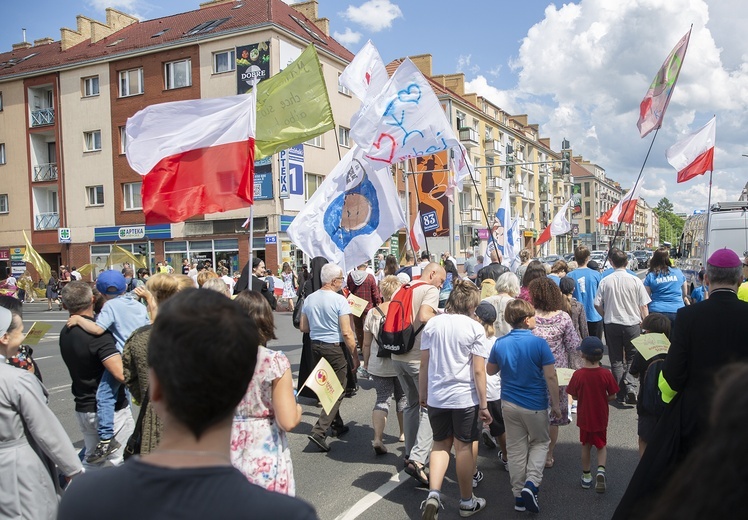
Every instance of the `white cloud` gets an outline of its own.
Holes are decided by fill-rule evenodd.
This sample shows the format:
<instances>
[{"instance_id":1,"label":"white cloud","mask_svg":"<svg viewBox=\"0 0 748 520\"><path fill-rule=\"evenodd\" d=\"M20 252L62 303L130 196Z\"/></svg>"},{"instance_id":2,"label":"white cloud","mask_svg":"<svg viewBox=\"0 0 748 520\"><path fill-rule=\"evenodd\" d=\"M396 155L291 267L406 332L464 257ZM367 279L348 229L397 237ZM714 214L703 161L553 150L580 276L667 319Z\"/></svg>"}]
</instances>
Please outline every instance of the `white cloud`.
<instances>
[{"instance_id":1,"label":"white cloud","mask_svg":"<svg viewBox=\"0 0 748 520\"><path fill-rule=\"evenodd\" d=\"M343 17L352 22L360 25L372 32L377 32L390 27L395 19L404 17L398 5L392 3L388 0L369 0L357 7L352 5L348 6L345 12L341 13Z\"/></svg>"},{"instance_id":2,"label":"white cloud","mask_svg":"<svg viewBox=\"0 0 748 520\"><path fill-rule=\"evenodd\" d=\"M362 34L358 32L353 31L348 27L346 27L344 32L340 33L336 31L333 34L333 38L343 45L348 46L357 44L361 40Z\"/></svg>"},{"instance_id":3,"label":"white cloud","mask_svg":"<svg viewBox=\"0 0 748 520\"><path fill-rule=\"evenodd\" d=\"M88 0L89 5L93 8L103 11L107 8L110 7L129 14L135 11L145 3L140 0Z\"/></svg>"},{"instance_id":4,"label":"white cloud","mask_svg":"<svg viewBox=\"0 0 748 520\"><path fill-rule=\"evenodd\" d=\"M602 166L608 175L626 187L631 187L640 169L653 135L640 139L636 125L640 103L650 83L671 49L693 22L693 29L687 55L670 104L643 174L645 194L653 205L666 193L677 209L685 211L706 207L706 176L677 186L675 172L665 161L664 150L684 134L704 124L714 113L718 116L713 199L736 200L747 179L744 172L748 162L741 154L748 153L745 137L748 133L748 51L740 28L748 26L748 3L715 0L611 2L607 0L580 0L557 8L552 4L547 7L542 20L530 28L510 66L519 78L513 90L497 90L482 74L469 79L465 90L481 94L511 113L528 113L531 122L540 124L541 136L551 136L553 149L559 150L561 138L568 137L575 153Z\"/></svg>"}]
</instances>

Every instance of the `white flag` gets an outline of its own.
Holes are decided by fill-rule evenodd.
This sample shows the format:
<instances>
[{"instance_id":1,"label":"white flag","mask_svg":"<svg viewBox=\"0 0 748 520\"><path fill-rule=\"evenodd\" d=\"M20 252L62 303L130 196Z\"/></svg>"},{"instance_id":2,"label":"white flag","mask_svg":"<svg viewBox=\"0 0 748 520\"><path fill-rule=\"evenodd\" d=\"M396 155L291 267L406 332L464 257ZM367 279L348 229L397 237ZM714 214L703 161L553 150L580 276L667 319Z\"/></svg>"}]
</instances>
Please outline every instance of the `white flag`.
<instances>
[{"instance_id":1,"label":"white flag","mask_svg":"<svg viewBox=\"0 0 748 520\"><path fill-rule=\"evenodd\" d=\"M684 182L707 171L713 171L713 162L716 137L716 115L703 127L682 139L666 150L666 157L668 161L677 171L677 183Z\"/></svg>"},{"instance_id":2,"label":"white flag","mask_svg":"<svg viewBox=\"0 0 748 520\"><path fill-rule=\"evenodd\" d=\"M311 257L321 256L343 268L344 272L372 258L380 246L396 231L405 227L405 219L393 181L388 168L378 168L365 159L363 150L354 145L322 183L300 213L295 217L287 232L293 243Z\"/></svg>"},{"instance_id":3,"label":"white flag","mask_svg":"<svg viewBox=\"0 0 748 520\"><path fill-rule=\"evenodd\" d=\"M459 140L455 136L447 119L443 108L427 80L420 71L410 60L406 58L386 84L383 92L362 112L360 117L351 128L351 137L361 148L369 159L384 164L390 164L410 158L433 154L460 145Z\"/></svg>"},{"instance_id":4,"label":"white flag","mask_svg":"<svg viewBox=\"0 0 748 520\"><path fill-rule=\"evenodd\" d=\"M571 202L571 199L557 212L552 221L540 235L534 245L538 246L548 241L553 237L567 233L571 230L571 225L566 216L567 211Z\"/></svg>"},{"instance_id":5,"label":"white flag","mask_svg":"<svg viewBox=\"0 0 748 520\"><path fill-rule=\"evenodd\" d=\"M373 99L381 93L389 78L382 59L378 51L369 39L345 69L339 78L339 83L350 90L353 94L366 104L367 99Z\"/></svg>"},{"instance_id":6,"label":"white flag","mask_svg":"<svg viewBox=\"0 0 748 520\"><path fill-rule=\"evenodd\" d=\"M425 234L424 236L420 211L416 215L410 234L411 245L414 252L420 251L421 247L425 247L426 243Z\"/></svg>"}]
</instances>

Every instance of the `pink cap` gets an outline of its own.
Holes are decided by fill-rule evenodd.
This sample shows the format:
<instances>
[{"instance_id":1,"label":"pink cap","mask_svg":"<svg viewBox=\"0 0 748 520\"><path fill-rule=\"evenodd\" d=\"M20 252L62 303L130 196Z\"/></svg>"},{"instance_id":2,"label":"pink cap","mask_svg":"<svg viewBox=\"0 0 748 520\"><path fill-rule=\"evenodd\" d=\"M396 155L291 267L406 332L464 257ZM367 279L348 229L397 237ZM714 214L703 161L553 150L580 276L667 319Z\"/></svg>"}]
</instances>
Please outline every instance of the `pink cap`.
<instances>
[{"instance_id":1,"label":"pink cap","mask_svg":"<svg viewBox=\"0 0 748 520\"><path fill-rule=\"evenodd\" d=\"M742 261L735 252L727 248L723 248L716 251L710 256L707 262L710 265L721 268L733 268L742 266Z\"/></svg>"}]
</instances>

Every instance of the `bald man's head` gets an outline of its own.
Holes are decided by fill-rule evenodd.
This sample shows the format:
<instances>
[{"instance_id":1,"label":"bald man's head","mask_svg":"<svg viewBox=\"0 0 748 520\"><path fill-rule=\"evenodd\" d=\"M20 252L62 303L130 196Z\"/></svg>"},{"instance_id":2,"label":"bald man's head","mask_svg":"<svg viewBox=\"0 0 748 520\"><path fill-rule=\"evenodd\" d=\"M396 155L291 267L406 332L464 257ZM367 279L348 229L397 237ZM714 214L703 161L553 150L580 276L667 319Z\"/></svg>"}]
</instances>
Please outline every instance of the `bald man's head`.
<instances>
[{"instance_id":1,"label":"bald man's head","mask_svg":"<svg viewBox=\"0 0 748 520\"><path fill-rule=\"evenodd\" d=\"M430 262L423 270L420 280L425 282L438 288L440 288L446 279L446 271L442 266L434 262Z\"/></svg>"}]
</instances>

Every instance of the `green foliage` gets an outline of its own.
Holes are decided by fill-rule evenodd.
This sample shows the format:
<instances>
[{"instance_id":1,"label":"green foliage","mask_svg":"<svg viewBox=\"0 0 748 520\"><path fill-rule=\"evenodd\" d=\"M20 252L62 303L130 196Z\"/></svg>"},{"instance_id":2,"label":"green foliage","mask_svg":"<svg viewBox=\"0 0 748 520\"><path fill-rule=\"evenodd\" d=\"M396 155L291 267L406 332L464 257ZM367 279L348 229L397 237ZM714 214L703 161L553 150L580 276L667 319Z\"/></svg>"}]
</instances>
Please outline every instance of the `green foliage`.
<instances>
[{"instance_id":1,"label":"green foliage","mask_svg":"<svg viewBox=\"0 0 748 520\"><path fill-rule=\"evenodd\" d=\"M672 244L677 244L681 236L684 224L684 219L674 214L672 203L665 197L658 202L657 206L653 211L659 216L660 242L668 241Z\"/></svg>"}]
</instances>

